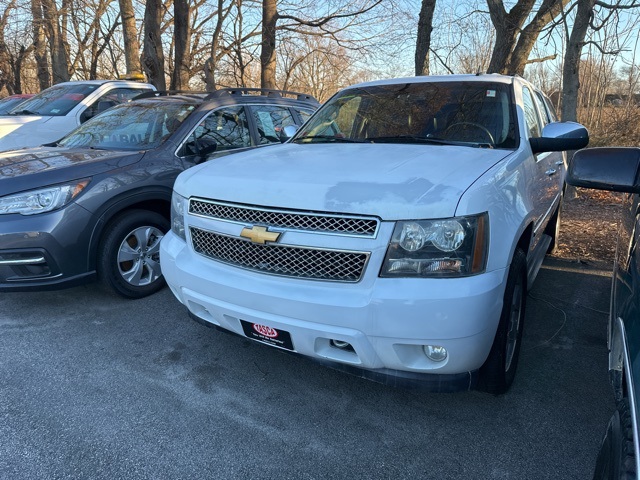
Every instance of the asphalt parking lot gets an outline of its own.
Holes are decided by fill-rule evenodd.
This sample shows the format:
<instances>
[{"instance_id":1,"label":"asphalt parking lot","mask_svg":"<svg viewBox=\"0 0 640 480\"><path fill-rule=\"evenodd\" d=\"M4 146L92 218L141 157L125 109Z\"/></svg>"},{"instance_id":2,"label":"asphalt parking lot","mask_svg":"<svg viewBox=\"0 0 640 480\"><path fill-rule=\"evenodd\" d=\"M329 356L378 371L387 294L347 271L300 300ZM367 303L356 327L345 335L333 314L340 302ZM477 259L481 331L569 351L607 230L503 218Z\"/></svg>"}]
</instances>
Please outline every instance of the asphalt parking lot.
<instances>
[{"instance_id":1,"label":"asphalt parking lot","mask_svg":"<svg viewBox=\"0 0 640 480\"><path fill-rule=\"evenodd\" d=\"M112 297L92 285L57 292L0 294L0 479L390 479L585 479L591 476L601 438L614 407L607 378L606 327L611 275L606 268L547 258L529 298L519 371L512 389L500 398L478 392L431 394L390 388L340 373L269 347L207 328L190 320L168 289L136 302Z\"/></svg>"}]
</instances>

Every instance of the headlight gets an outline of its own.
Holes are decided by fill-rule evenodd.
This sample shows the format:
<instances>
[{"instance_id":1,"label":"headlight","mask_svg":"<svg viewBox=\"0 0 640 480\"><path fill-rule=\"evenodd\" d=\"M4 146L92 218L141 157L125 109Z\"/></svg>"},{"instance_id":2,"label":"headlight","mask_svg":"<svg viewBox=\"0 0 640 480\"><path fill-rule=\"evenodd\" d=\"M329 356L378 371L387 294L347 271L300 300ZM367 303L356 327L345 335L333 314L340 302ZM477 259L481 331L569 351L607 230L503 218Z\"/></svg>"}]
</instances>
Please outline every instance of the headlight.
<instances>
[{"instance_id":1,"label":"headlight","mask_svg":"<svg viewBox=\"0 0 640 480\"><path fill-rule=\"evenodd\" d=\"M172 195L171 208L171 230L179 237L186 241L185 225L184 218L186 210L187 199L181 196L174 191Z\"/></svg>"},{"instance_id":2,"label":"headlight","mask_svg":"<svg viewBox=\"0 0 640 480\"><path fill-rule=\"evenodd\" d=\"M67 184L54 186L7 196L0 198L0 214L16 214L29 215L47 212L63 207L80 194L89 183L89 179L86 179Z\"/></svg>"},{"instance_id":3,"label":"headlight","mask_svg":"<svg viewBox=\"0 0 640 480\"><path fill-rule=\"evenodd\" d=\"M380 275L384 277L449 277L473 275L484 271L488 249L488 215L485 213L480 215L436 220L397 221Z\"/></svg>"}]
</instances>

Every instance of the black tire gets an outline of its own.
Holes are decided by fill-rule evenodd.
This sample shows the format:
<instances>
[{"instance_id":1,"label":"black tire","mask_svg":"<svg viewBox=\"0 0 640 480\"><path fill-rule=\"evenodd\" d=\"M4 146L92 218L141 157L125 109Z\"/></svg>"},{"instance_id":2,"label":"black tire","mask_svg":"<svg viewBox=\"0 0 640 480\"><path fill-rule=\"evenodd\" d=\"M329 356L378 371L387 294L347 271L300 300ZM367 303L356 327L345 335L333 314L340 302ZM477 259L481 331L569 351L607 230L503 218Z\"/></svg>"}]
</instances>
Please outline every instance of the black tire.
<instances>
[{"instance_id":1,"label":"black tire","mask_svg":"<svg viewBox=\"0 0 640 480\"><path fill-rule=\"evenodd\" d=\"M505 393L511 385L515 376L519 356L525 312L527 289L526 256L522 250L518 248L515 252L510 266L504 296L503 306L497 330L491 350L485 362L480 370L479 383L479 388L489 393L497 395Z\"/></svg>"},{"instance_id":2,"label":"black tire","mask_svg":"<svg viewBox=\"0 0 640 480\"><path fill-rule=\"evenodd\" d=\"M164 286L165 282L160 270L159 261L159 245L160 241L169 228L169 221L158 213L142 210L132 210L123 213L116 217L105 229L105 234L100 243L97 264L98 276L102 284L107 288L124 297L136 299L144 297L156 292Z\"/></svg>"},{"instance_id":3,"label":"black tire","mask_svg":"<svg viewBox=\"0 0 640 480\"><path fill-rule=\"evenodd\" d=\"M596 462L593 480L635 480L637 476L635 461L633 431L631 415L627 398L623 398L618 404L616 411L610 419Z\"/></svg>"},{"instance_id":4,"label":"black tire","mask_svg":"<svg viewBox=\"0 0 640 480\"><path fill-rule=\"evenodd\" d=\"M562 197L559 205L548 224L545 230L545 234L551 237L551 241L547 249L547 254L550 255L554 254L557 250L558 246L560 231L561 218L562 202Z\"/></svg>"}]
</instances>

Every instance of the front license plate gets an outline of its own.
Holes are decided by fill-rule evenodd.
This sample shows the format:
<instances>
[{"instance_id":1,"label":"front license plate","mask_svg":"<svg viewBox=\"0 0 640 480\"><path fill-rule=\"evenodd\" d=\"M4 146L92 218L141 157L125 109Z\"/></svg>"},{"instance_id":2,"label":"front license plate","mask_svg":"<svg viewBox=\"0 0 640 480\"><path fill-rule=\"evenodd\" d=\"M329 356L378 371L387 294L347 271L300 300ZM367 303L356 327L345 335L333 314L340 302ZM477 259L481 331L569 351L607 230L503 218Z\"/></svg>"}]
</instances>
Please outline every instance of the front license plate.
<instances>
[{"instance_id":1,"label":"front license plate","mask_svg":"<svg viewBox=\"0 0 640 480\"><path fill-rule=\"evenodd\" d=\"M286 331L277 329L264 325L249 322L241 320L242 327L244 332L247 337L267 344L290 350L294 350L290 334Z\"/></svg>"}]
</instances>

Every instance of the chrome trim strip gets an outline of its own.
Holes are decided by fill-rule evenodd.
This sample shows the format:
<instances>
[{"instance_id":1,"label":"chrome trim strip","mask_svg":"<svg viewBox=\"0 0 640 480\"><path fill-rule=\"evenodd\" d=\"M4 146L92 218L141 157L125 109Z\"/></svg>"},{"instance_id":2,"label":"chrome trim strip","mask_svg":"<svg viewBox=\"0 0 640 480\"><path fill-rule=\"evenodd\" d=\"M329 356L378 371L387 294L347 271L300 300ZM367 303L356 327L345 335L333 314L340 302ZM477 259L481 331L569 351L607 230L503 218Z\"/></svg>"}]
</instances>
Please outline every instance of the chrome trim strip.
<instances>
[{"instance_id":1,"label":"chrome trim strip","mask_svg":"<svg viewBox=\"0 0 640 480\"><path fill-rule=\"evenodd\" d=\"M636 403L634 383L631 373L631 364L629 356L627 337L623 321L619 316L617 320L622 338L624 349L625 376L627 383L627 389L631 414L634 437L633 439L634 445L635 460L636 466L636 471L640 473L640 435L638 429L638 421L636 413Z\"/></svg>"},{"instance_id":2,"label":"chrome trim strip","mask_svg":"<svg viewBox=\"0 0 640 480\"><path fill-rule=\"evenodd\" d=\"M13 265L17 266L22 265L26 265L41 264L46 263L45 258L42 256L38 257L30 258L23 259L9 260L0 260L0 266L9 266Z\"/></svg>"},{"instance_id":3,"label":"chrome trim strip","mask_svg":"<svg viewBox=\"0 0 640 480\"><path fill-rule=\"evenodd\" d=\"M312 217L334 218L373 221L377 222L376 223L375 231L370 234L341 233L341 232L330 231L310 230L280 226L272 226L283 231L290 231L310 233L321 235L327 235L360 238L367 238L376 239L380 229L381 219L373 216L366 216L312 212L305 210L297 210L281 209L261 207L245 204L224 202L198 197L191 197L188 199L187 214L196 217L209 219L213 219L223 222L246 226L255 224L249 222L245 222L226 219L194 213L190 212L191 201L193 200L215 205L219 205L234 208L241 208L263 212L279 214L304 215Z\"/></svg>"}]
</instances>

